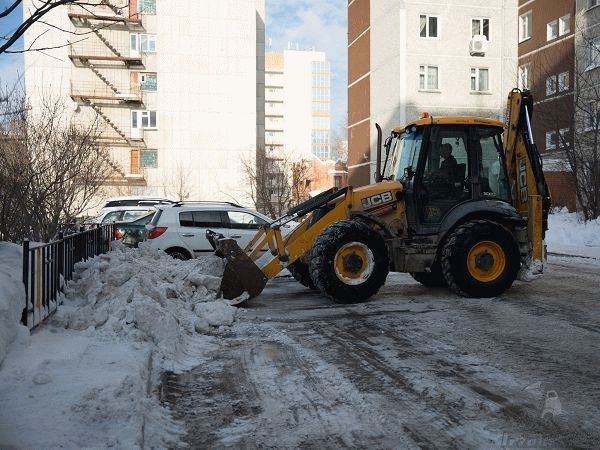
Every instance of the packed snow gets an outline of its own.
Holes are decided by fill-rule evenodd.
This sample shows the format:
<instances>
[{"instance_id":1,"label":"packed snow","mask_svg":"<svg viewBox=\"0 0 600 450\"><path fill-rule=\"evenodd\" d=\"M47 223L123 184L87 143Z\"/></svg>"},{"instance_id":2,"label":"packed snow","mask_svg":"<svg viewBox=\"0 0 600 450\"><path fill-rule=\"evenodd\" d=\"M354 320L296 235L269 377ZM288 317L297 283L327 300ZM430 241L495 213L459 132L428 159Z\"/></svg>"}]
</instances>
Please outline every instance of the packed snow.
<instances>
[{"instance_id":1,"label":"packed snow","mask_svg":"<svg viewBox=\"0 0 600 450\"><path fill-rule=\"evenodd\" d=\"M19 246L0 242L0 406L0 447L54 448L107 447L130 448L179 446L184 430L158 398L159 377L164 371L181 372L201 365L236 323L236 317L245 312L216 297L225 262L219 258L210 256L188 261L179 261L144 244L137 249L129 249L118 245L108 254L99 256L77 265L74 280L68 284L57 313L46 323L30 334L20 321L25 298L21 277L22 254ZM581 223L574 214L562 211L550 216L550 229L546 239L549 252L600 258L600 222Z\"/></svg>"}]
</instances>

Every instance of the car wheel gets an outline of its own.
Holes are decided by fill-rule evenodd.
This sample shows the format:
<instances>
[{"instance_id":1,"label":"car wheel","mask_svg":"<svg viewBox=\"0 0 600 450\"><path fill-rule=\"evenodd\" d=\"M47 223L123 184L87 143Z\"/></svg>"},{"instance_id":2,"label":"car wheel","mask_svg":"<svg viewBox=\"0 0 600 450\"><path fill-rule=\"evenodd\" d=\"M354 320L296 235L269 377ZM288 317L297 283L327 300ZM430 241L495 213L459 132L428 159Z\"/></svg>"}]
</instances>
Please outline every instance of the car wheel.
<instances>
[{"instance_id":1,"label":"car wheel","mask_svg":"<svg viewBox=\"0 0 600 450\"><path fill-rule=\"evenodd\" d=\"M188 252L182 249L178 248L174 248L166 250L166 253L175 259L182 260L189 260L191 257Z\"/></svg>"},{"instance_id":2,"label":"car wheel","mask_svg":"<svg viewBox=\"0 0 600 450\"><path fill-rule=\"evenodd\" d=\"M336 302L345 304L361 302L366 300L376 293L385 282L389 269L389 259L385 242L382 236L363 223L356 220L345 220L333 224L323 231L317 238L311 250L309 267L312 280L320 291L326 294Z\"/></svg>"},{"instance_id":3,"label":"car wheel","mask_svg":"<svg viewBox=\"0 0 600 450\"><path fill-rule=\"evenodd\" d=\"M443 247L441 263L444 277L450 288L460 295L467 297L479 297L486 298L498 296L509 288L516 278L520 265L520 256L518 246L512 235L503 227L497 223L485 220L474 220L461 225L451 232Z\"/></svg>"}]
</instances>

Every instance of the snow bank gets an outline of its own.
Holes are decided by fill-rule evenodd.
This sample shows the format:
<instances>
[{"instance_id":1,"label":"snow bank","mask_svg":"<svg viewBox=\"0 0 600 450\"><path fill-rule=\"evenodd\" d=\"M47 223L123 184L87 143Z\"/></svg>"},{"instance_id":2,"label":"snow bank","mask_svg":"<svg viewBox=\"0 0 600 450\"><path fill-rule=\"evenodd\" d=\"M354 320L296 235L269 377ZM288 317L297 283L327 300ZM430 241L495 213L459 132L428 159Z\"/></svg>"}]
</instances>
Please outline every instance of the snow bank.
<instances>
[{"instance_id":1,"label":"snow bank","mask_svg":"<svg viewBox=\"0 0 600 450\"><path fill-rule=\"evenodd\" d=\"M576 213L569 213L565 208L549 215L549 229L546 236L546 241L549 252L578 256L590 257L600 259L600 221L596 220L585 223L579 219Z\"/></svg>"},{"instance_id":2,"label":"snow bank","mask_svg":"<svg viewBox=\"0 0 600 450\"><path fill-rule=\"evenodd\" d=\"M224 267L224 260L213 255L189 261L176 260L144 243L137 249L130 249L117 244L113 251L77 265L74 281L67 286L65 302L52 320L54 324L68 329L85 330L135 342L149 343L161 359L163 368L178 370L175 360L185 352L189 339L198 334L214 334L233 323L237 309L216 297Z\"/></svg>"},{"instance_id":3,"label":"snow bank","mask_svg":"<svg viewBox=\"0 0 600 450\"><path fill-rule=\"evenodd\" d=\"M22 280L22 248L18 245L6 242L0 242L0 365L7 354L8 347L14 340L20 327L24 328L20 323L22 311L25 304L25 292Z\"/></svg>"}]
</instances>

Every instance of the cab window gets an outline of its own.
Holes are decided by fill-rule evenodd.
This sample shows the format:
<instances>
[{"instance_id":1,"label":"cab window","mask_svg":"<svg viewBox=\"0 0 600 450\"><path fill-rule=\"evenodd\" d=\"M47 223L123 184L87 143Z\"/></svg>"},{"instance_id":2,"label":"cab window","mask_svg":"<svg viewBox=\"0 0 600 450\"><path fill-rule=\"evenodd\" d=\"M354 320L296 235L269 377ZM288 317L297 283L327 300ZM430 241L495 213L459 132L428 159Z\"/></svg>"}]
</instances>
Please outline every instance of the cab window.
<instances>
[{"instance_id":1,"label":"cab window","mask_svg":"<svg viewBox=\"0 0 600 450\"><path fill-rule=\"evenodd\" d=\"M477 129L481 148L480 171L482 190L482 194L484 198L493 198L510 202L510 193L503 155L500 131L490 128L481 127Z\"/></svg>"}]
</instances>

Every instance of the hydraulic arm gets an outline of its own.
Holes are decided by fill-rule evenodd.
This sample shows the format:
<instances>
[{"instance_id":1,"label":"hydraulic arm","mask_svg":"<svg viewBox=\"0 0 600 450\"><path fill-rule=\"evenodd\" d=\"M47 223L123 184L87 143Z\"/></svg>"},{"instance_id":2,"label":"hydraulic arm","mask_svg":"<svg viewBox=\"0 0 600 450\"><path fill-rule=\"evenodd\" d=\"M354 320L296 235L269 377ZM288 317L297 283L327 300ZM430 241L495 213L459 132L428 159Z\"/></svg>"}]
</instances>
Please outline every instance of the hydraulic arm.
<instances>
[{"instance_id":1,"label":"hydraulic arm","mask_svg":"<svg viewBox=\"0 0 600 450\"><path fill-rule=\"evenodd\" d=\"M527 233L531 248L529 261L525 261L527 268L532 275L542 273L545 259L544 237L548 226L547 222L551 201L550 195L542 169L542 161L533 138L531 127L531 120L533 105L533 99L529 91L514 89L509 94L507 108L506 128L504 134L504 144L505 160L512 196L513 206L526 221L528 225Z\"/></svg>"}]
</instances>

